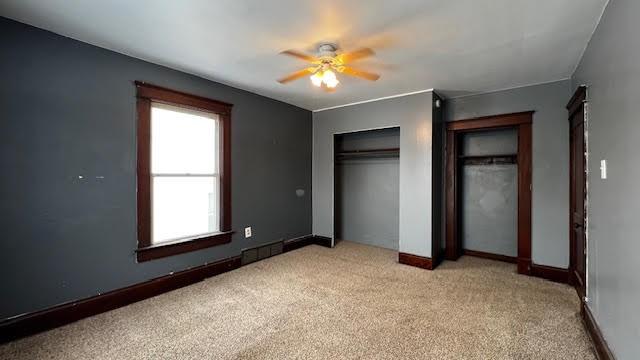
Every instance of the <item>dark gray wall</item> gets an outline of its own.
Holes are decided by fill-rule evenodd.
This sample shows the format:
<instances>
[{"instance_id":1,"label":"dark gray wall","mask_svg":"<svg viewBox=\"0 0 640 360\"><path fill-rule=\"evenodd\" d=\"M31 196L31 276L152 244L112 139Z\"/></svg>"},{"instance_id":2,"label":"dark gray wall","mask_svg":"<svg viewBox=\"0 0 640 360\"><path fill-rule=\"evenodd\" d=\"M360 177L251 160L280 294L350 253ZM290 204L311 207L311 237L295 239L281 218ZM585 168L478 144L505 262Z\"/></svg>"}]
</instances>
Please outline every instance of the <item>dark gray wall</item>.
<instances>
[{"instance_id":1,"label":"dark gray wall","mask_svg":"<svg viewBox=\"0 0 640 360\"><path fill-rule=\"evenodd\" d=\"M640 279L638 275L640 247L638 231L638 220L640 216L640 188L637 183L640 176L640 162L636 156L640 135L640 42L637 37L640 32L640 2L636 0L611 0L598 26L573 77L573 87L583 84L588 85L587 125L588 139L588 263L587 286L588 305L617 359L638 359L640 352ZM599 166L602 159L608 160L608 178L604 180L600 178Z\"/></svg>"},{"instance_id":2,"label":"dark gray wall","mask_svg":"<svg viewBox=\"0 0 640 360\"><path fill-rule=\"evenodd\" d=\"M3 231L0 247L0 272L2 276L0 303L0 319L109 291L166 274L239 254L242 248L311 233L311 112L253 94L92 46L9 20L0 18L0 126L0 227ZM236 232L231 244L138 264L135 258L136 240L136 117L134 80L139 80L232 103L232 224ZM253 238L245 240L242 235L242 227L253 226ZM296 197L295 189L305 189L304 197Z\"/></svg>"},{"instance_id":3,"label":"dark gray wall","mask_svg":"<svg viewBox=\"0 0 640 360\"><path fill-rule=\"evenodd\" d=\"M335 205L334 216L336 238L390 249L398 250L399 238L399 157L378 156L372 157L345 158L335 162ZM337 152L344 151L391 148L398 148L400 144L400 128L395 128L384 129L342 134L335 137L335 147Z\"/></svg>"},{"instance_id":4,"label":"dark gray wall","mask_svg":"<svg viewBox=\"0 0 640 360\"><path fill-rule=\"evenodd\" d=\"M451 121L483 116L535 110L532 127L533 131L532 162L532 261L537 264L566 268L569 264L569 234L568 230L569 198L569 139L567 114L565 106L571 96L571 82L566 80L556 82L452 99L448 100L446 105L447 121Z\"/></svg>"},{"instance_id":5,"label":"dark gray wall","mask_svg":"<svg viewBox=\"0 0 640 360\"><path fill-rule=\"evenodd\" d=\"M460 218L463 248L465 249L517 257L517 164L467 165L462 166L460 195L461 201L461 214ZM469 156L517 154L517 131L509 129L467 133L462 134L461 145L461 154Z\"/></svg>"}]
</instances>

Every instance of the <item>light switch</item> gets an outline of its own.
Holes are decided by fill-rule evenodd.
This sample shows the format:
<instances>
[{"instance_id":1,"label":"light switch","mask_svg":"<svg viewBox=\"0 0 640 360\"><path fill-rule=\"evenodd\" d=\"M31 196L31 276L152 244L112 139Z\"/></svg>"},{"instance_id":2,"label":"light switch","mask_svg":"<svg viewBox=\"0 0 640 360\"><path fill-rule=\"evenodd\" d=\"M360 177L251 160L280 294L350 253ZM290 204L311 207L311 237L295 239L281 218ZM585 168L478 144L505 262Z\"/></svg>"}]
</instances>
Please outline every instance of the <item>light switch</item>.
<instances>
[{"instance_id":1,"label":"light switch","mask_svg":"<svg viewBox=\"0 0 640 360\"><path fill-rule=\"evenodd\" d=\"M601 180L602 179L607 179L607 160L601 160L600 163Z\"/></svg>"}]
</instances>

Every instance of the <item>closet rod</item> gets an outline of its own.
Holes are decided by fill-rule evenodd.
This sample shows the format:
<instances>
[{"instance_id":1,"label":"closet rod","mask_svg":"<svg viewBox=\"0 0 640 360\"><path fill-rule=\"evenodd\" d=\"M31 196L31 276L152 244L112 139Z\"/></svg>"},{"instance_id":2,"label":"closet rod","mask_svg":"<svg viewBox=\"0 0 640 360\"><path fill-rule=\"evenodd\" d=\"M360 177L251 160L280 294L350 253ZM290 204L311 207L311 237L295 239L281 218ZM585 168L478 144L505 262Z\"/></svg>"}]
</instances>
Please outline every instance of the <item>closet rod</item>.
<instances>
[{"instance_id":1,"label":"closet rod","mask_svg":"<svg viewBox=\"0 0 640 360\"><path fill-rule=\"evenodd\" d=\"M459 158L462 165L479 165L512 164L517 164L517 155L510 154L508 155L495 155L473 156L460 156Z\"/></svg>"},{"instance_id":2,"label":"closet rod","mask_svg":"<svg viewBox=\"0 0 640 360\"><path fill-rule=\"evenodd\" d=\"M377 155L386 156L395 156L399 155L399 148L387 148L383 149L375 149L359 150L355 150L336 152L336 156L340 157L369 156L379 156Z\"/></svg>"}]
</instances>

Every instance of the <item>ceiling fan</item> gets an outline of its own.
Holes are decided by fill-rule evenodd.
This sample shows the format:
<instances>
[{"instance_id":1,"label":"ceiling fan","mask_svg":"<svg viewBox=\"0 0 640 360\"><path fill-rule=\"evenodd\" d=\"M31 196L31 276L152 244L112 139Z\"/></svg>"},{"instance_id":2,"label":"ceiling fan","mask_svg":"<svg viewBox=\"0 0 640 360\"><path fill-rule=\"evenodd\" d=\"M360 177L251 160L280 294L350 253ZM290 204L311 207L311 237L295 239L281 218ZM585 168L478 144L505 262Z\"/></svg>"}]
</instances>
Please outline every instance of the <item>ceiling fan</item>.
<instances>
[{"instance_id":1,"label":"ceiling fan","mask_svg":"<svg viewBox=\"0 0 640 360\"><path fill-rule=\"evenodd\" d=\"M293 50L285 50L281 54L299 58L312 64L311 66L288 75L277 81L284 84L309 75L313 85L319 87L328 92L333 92L340 82L336 76L335 72L372 81L376 81L381 77L377 74L368 72L351 67L349 64L354 61L375 55L374 51L369 48L361 48L355 51L337 54L338 46L332 43L323 43L318 46L318 52L317 57Z\"/></svg>"}]
</instances>

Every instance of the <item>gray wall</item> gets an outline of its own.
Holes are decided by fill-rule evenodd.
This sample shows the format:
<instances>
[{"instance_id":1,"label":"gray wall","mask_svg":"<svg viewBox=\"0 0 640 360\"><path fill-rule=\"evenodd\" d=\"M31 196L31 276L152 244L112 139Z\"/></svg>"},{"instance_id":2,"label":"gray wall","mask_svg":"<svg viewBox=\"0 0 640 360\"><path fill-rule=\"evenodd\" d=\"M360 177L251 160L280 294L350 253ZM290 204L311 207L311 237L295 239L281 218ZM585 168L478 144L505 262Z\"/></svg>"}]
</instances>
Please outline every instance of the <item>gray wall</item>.
<instances>
[{"instance_id":1,"label":"gray wall","mask_svg":"<svg viewBox=\"0 0 640 360\"><path fill-rule=\"evenodd\" d=\"M337 160L335 170L335 238L391 249L398 250L399 238L399 157L379 156L372 157L349 157ZM400 132L398 128L385 129L352 133L336 136L335 145L337 151L395 148L399 148Z\"/></svg>"},{"instance_id":2,"label":"gray wall","mask_svg":"<svg viewBox=\"0 0 640 360\"><path fill-rule=\"evenodd\" d=\"M461 214L460 218L463 248L465 249L517 257L517 164L467 165L462 166L460 195L461 201ZM470 156L516 154L518 150L517 143L517 131L509 129L467 133L462 134L461 149L462 154Z\"/></svg>"},{"instance_id":3,"label":"gray wall","mask_svg":"<svg viewBox=\"0 0 640 360\"><path fill-rule=\"evenodd\" d=\"M640 2L636 0L616 0L610 2L573 78L573 87L583 84L588 85L588 236L588 304L607 341L618 359L637 359L640 353L640 278L638 274L640 243L638 232L638 220L640 216L640 188L637 183L640 176L640 162L636 154L640 136L640 119L639 115L640 93L640 23L637 18L640 13ZM608 160L608 179L600 179L599 163L602 158Z\"/></svg>"},{"instance_id":4,"label":"gray wall","mask_svg":"<svg viewBox=\"0 0 640 360\"><path fill-rule=\"evenodd\" d=\"M413 95L361 104L313 113L313 232L317 235L334 237L334 134L379 128L400 127L400 160L399 167L400 177L399 214L399 250L403 252L430 257L431 253L432 209L432 92L426 92Z\"/></svg>"},{"instance_id":5,"label":"gray wall","mask_svg":"<svg viewBox=\"0 0 640 360\"><path fill-rule=\"evenodd\" d=\"M462 155L475 156L511 154L517 154L518 150L518 133L516 129L502 129L496 130L462 133L461 150Z\"/></svg>"},{"instance_id":6,"label":"gray wall","mask_svg":"<svg viewBox=\"0 0 640 360\"><path fill-rule=\"evenodd\" d=\"M0 114L0 227L3 231L0 247L0 272L2 276L0 303L0 319L109 291L166 274L239 254L242 248L311 233L311 112L283 103L79 42L0 17ZM232 103L232 226L237 232L229 244L143 263L136 263L136 116L134 80L140 80ZM253 238L245 240L242 235L242 227L253 226ZM295 197L298 188L307 190L304 197Z\"/></svg>"},{"instance_id":7,"label":"gray wall","mask_svg":"<svg viewBox=\"0 0 640 360\"><path fill-rule=\"evenodd\" d=\"M572 94L571 81L565 80L552 83L531 86L484 94L448 99L446 107L448 121L498 114L535 110L533 118L532 205L532 261L537 264L566 268L569 264L569 236L568 229L569 199L569 139L567 114L565 106Z\"/></svg>"}]
</instances>

